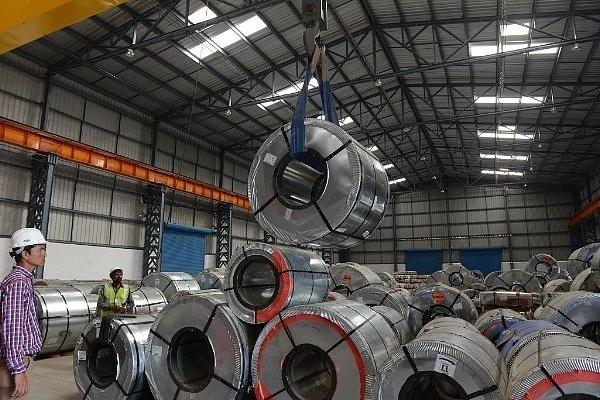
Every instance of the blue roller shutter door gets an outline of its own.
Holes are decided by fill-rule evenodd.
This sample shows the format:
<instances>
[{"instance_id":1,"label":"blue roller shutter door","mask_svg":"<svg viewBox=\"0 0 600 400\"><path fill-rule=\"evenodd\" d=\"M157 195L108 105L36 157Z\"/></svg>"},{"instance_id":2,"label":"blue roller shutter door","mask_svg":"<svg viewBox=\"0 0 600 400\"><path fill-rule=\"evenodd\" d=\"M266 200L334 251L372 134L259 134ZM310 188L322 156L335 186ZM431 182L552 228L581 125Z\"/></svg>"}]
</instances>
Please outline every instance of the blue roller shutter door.
<instances>
[{"instance_id":1,"label":"blue roller shutter door","mask_svg":"<svg viewBox=\"0 0 600 400\"><path fill-rule=\"evenodd\" d=\"M161 272L185 272L193 276L204 269L204 262L206 250L206 244L207 236L213 233L211 230L190 227L168 223L164 225L164 231L162 239L161 268Z\"/></svg>"}]
</instances>

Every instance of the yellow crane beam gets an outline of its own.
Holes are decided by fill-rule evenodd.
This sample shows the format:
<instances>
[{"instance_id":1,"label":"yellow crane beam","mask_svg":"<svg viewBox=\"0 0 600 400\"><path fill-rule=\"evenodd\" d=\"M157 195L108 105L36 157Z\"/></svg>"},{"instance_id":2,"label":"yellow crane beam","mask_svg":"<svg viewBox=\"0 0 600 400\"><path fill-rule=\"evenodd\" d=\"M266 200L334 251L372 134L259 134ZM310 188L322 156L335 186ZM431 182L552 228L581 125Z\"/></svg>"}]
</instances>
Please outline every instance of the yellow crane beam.
<instances>
[{"instance_id":1,"label":"yellow crane beam","mask_svg":"<svg viewBox=\"0 0 600 400\"><path fill-rule=\"evenodd\" d=\"M128 0L0 0L0 55L32 41L104 11L126 2Z\"/></svg>"}]
</instances>

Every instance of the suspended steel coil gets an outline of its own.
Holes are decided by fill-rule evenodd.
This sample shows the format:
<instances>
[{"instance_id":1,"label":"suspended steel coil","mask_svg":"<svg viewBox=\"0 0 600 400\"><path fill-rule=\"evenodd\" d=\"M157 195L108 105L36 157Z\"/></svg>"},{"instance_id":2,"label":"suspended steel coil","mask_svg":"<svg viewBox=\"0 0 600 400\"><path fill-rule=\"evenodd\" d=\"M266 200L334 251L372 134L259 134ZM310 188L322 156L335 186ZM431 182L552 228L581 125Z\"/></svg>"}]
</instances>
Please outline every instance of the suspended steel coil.
<instances>
[{"instance_id":1,"label":"suspended steel coil","mask_svg":"<svg viewBox=\"0 0 600 400\"><path fill-rule=\"evenodd\" d=\"M417 337L395 353L379 374L376 385L377 399L400 399L404 400L415 399L483 399L506 400L505 391L507 376L506 366L497 349L469 323L457 318L444 317L432 321L425 325Z\"/></svg>"},{"instance_id":2,"label":"suspended steel coil","mask_svg":"<svg viewBox=\"0 0 600 400\"><path fill-rule=\"evenodd\" d=\"M503 272L501 271L494 271L486 275L486 276L483 282L485 286L489 289L491 289L493 286L494 282L498 276Z\"/></svg>"},{"instance_id":3,"label":"suspended steel coil","mask_svg":"<svg viewBox=\"0 0 600 400\"><path fill-rule=\"evenodd\" d=\"M538 318L548 321L565 328L571 332L579 334L599 344L600 344L600 293L580 292L569 292L554 298L547 303Z\"/></svg>"},{"instance_id":4,"label":"suspended steel coil","mask_svg":"<svg viewBox=\"0 0 600 400\"><path fill-rule=\"evenodd\" d=\"M558 334L556 335L540 335L536 339L525 345L514 359L509 372L509 380L507 388L507 398L511 400L532 399L548 400L553 399L600 399L600 347L586 339L568 334Z\"/></svg>"},{"instance_id":5,"label":"suspended steel coil","mask_svg":"<svg viewBox=\"0 0 600 400\"><path fill-rule=\"evenodd\" d=\"M144 276L141 282L142 286L151 287L156 287L162 291L166 299L170 299L176 292L183 290L195 290L200 288L195 279L187 273L183 272L157 272Z\"/></svg>"},{"instance_id":6,"label":"suspended steel coil","mask_svg":"<svg viewBox=\"0 0 600 400\"><path fill-rule=\"evenodd\" d=\"M73 356L73 370L75 383L83 399L109 399L113 400L130 399L144 400L150 398L151 394L144 374L145 368L144 348L150 328L156 317L152 314L136 315L126 315L120 314L95 319L85 327L78 340Z\"/></svg>"},{"instance_id":7,"label":"suspended steel coil","mask_svg":"<svg viewBox=\"0 0 600 400\"><path fill-rule=\"evenodd\" d=\"M442 283L448 286L456 288L460 290L470 288L474 282L474 278L472 272L460 264L452 264L444 270L436 271L428 278L427 283Z\"/></svg>"},{"instance_id":8,"label":"suspended steel coil","mask_svg":"<svg viewBox=\"0 0 600 400\"><path fill-rule=\"evenodd\" d=\"M211 269L206 269L198 273L194 278L197 282L201 290L202 289L221 289L225 286L227 269L223 268L213 268Z\"/></svg>"},{"instance_id":9,"label":"suspended steel coil","mask_svg":"<svg viewBox=\"0 0 600 400\"><path fill-rule=\"evenodd\" d=\"M382 316L367 306L350 300L337 301L296 307L285 310L265 326L258 339L252 355L252 377L255 393L258 400L270 398L285 399L376 399L372 395L372 386L375 375L384 363L398 347L395 334Z\"/></svg>"},{"instance_id":10,"label":"suspended steel coil","mask_svg":"<svg viewBox=\"0 0 600 400\"><path fill-rule=\"evenodd\" d=\"M518 322L527 320L527 318L514 310L501 308L490 310L480 315L474 325L482 334L493 343L502 332Z\"/></svg>"},{"instance_id":11,"label":"suspended steel coil","mask_svg":"<svg viewBox=\"0 0 600 400\"><path fill-rule=\"evenodd\" d=\"M497 276L492 285L492 290L500 289L510 291L517 292L540 293L542 289L540 282L536 279L534 275L524 270L515 269L508 271L504 271Z\"/></svg>"},{"instance_id":12,"label":"suspended steel coil","mask_svg":"<svg viewBox=\"0 0 600 400\"><path fill-rule=\"evenodd\" d=\"M526 271L532 274L540 276L547 279L548 281L559 277L560 272L560 268L556 259L550 255L546 254L537 254L529 259L526 269Z\"/></svg>"},{"instance_id":13,"label":"suspended steel coil","mask_svg":"<svg viewBox=\"0 0 600 400\"><path fill-rule=\"evenodd\" d=\"M465 320L471 323L475 322L478 316L476 308L472 300L458 289L441 284L430 284L419 289L414 293L410 304L409 321L409 326L411 331L411 335L416 336L423 326L434 319L446 316L454 316Z\"/></svg>"},{"instance_id":14,"label":"suspended steel coil","mask_svg":"<svg viewBox=\"0 0 600 400\"><path fill-rule=\"evenodd\" d=\"M403 290L398 290L382 286L367 286L353 292L348 298L348 299L356 301L369 306L386 306L396 310L406 318L409 313L409 304Z\"/></svg>"},{"instance_id":15,"label":"suspended steel coil","mask_svg":"<svg viewBox=\"0 0 600 400\"><path fill-rule=\"evenodd\" d=\"M408 342L412 337L410 333L410 329L408 324L407 315L404 315L400 312L390 307L382 305L371 306L371 308L382 316L395 333L395 335L399 345L402 345Z\"/></svg>"},{"instance_id":16,"label":"suspended steel coil","mask_svg":"<svg viewBox=\"0 0 600 400\"><path fill-rule=\"evenodd\" d=\"M367 267L353 263L337 263L332 265L328 268L330 280L329 283L329 291L333 291L341 293L347 296L351 295L355 291L368 286L383 286L383 283L377 273Z\"/></svg>"},{"instance_id":17,"label":"suspended steel coil","mask_svg":"<svg viewBox=\"0 0 600 400\"><path fill-rule=\"evenodd\" d=\"M570 291L579 291L600 292L600 287L596 283L591 268L587 268L582 271L576 276L572 282L570 287Z\"/></svg>"},{"instance_id":18,"label":"suspended steel coil","mask_svg":"<svg viewBox=\"0 0 600 400\"><path fill-rule=\"evenodd\" d=\"M157 313L161 311L167 303L164 293L158 287L140 287L136 288L132 288L131 293L134 304L133 313L138 314L144 314Z\"/></svg>"},{"instance_id":19,"label":"suspended steel coil","mask_svg":"<svg viewBox=\"0 0 600 400\"><path fill-rule=\"evenodd\" d=\"M590 268L590 262L592 258L600 249L600 243L593 243L582 247L572 252L567 261L567 270L571 277L576 277L579 273L588 268Z\"/></svg>"},{"instance_id":20,"label":"suspended steel coil","mask_svg":"<svg viewBox=\"0 0 600 400\"><path fill-rule=\"evenodd\" d=\"M251 327L240 321L227 305L224 293L219 290L206 290L200 294L185 296L171 301L157 317L150 330L145 350L146 375L153 395L156 400L176 399L197 400L203 399L238 400L244 399L247 394L250 381L251 350L254 344L256 334Z\"/></svg>"},{"instance_id":21,"label":"suspended steel coil","mask_svg":"<svg viewBox=\"0 0 600 400\"><path fill-rule=\"evenodd\" d=\"M305 119L305 149L313 161L309 164L290 158L289 153L291 123L276 131L262 144L255 157L248 177L248 195L253 213L264 230L285 242L292 243L309 243L315 246L329 248L348 248L364 240L376 229L384 215L388 200L389 188L387 175L377 158L341 128L329 122L316 119Z\"/></svg>"},{"instance_id":22,"label":"suspended steel coil","mask_svg":"<svg viewBox=\"0 0 600 400\"><path fill-rule=\"evenodd\" d=\"M396 288L397 287L397 283L394 277L391 273L383 271L377 271L376 273L379 277L385 286L392 288Z\"/></svg>"},{"instance_id":23,"label":"suspended steel coil","mask_svg":"<svg viewBox=\"0 0 600 400\"><path fill-rule=\"evenodd\" d=\"M95 315L95 302L88 300L87 296L75 287L35 287L34 292L36 307L36 311L42 338L42 347L39 354L51 354L73 350L77 342L79 335Z\"/></svg>"},{"instance_id":24,"label":"suspended steel coil","mask_svg":"<svg viewBox=\"0 0 600 400\"><path fill-rule=\"evenodd\" d=\"M225 291L228 303L235 314L246 323L257 324L266 323L283 309L302 304L309 304L325 301L328 293L329 279L326 265L323 260L311 251L263 243L253 243L238 250L231 258L227 284Z\"/></svg>"}]
</instances>

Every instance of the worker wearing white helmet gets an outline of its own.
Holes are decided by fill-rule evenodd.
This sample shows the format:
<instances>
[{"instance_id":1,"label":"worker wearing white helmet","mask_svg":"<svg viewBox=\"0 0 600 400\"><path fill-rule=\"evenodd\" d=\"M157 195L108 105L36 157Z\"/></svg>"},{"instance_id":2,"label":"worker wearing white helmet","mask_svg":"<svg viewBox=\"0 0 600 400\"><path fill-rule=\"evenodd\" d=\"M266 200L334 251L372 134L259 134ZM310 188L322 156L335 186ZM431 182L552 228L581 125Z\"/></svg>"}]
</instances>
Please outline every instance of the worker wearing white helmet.
<instances>
[{"instance_id":1,"label":"worker wearing white helmet","mask_svg":"<svg viewBox=\"0 0 600 400\"><path fill-rule=\"evenodd\" d=\"M32 368L33 358L40 350L42 346L42 341L34 303L33 278L33 273L36 268L44 265L46 257L46 241L43 234L36 228L25 228L17 231L11 236L11 250L9 254L15 259L15 264L9 274L5 277L0 286L1 294L0 345L0 400L19 398L26 399L29 388L29 373Z\"/></svg>"},{"instance_id":2,"label":"worker wearing white helmet","mask_svg":"<svg viewBox=\"0 0 600 400\"><path fill-rule=\"evenodd\" d=\"M115 313L132 313L134 304L132 297L130 285L122 283L123 273L122 268L112 268L109 274L112 281L113 282L104 284L102 288L99 292L99 296L97 304L97 315L103 317Z\"/></svg>"}]
</instances>

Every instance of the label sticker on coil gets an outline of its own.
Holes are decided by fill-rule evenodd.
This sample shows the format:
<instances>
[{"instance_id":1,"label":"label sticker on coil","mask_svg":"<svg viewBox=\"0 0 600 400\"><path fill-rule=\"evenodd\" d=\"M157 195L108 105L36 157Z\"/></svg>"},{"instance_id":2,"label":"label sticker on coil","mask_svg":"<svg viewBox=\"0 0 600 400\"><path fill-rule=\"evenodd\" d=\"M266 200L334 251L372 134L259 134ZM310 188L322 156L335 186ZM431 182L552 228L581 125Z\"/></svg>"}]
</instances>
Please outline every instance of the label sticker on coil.
<instances>
[{"instance_id":1,"label":"label sticker on coil","mask_svg":"<svg viewBox=\"0 0 600 400\"><path fill-rule=\"evenodd\" d=\"M155 286L157 286L157 288L160 284L160 278L156 278L155 281Z\"/></svg>"},{"instance_id":2,"label":"label sticker on coil","mask_svg":"<svg viewBox=\"0 0 600 400\"><path fill-rule=\"evenodd\" d=\"M288 209L290 208L286 209L285 213L284 214L284 219L288 220L289 221L291 219L292 209Z\"/></svg>"},{"instance_id":3,"label":"label sticker on coil","mask_svg":"<svg viewBox=\"0 0 600 400\"><path fill-rule=\"evenodd\" d=\"M154 356L162 356L162 346L154 345L153 345L151 349L151 354Z\"/></svg>"},{"instance_id":4,"label":"label sticker on coil","mask_svg":"<svg viewBox=\"0 0 600 400\"><path fill-rule=\"evenodd\" d=\"M87 352L85 351L78 351L77 354L77 360L82 361L86 360L87 358Z\"/></svg>"},{"instance_id":5,"label":"label sticker on coil","mask_svg":"<svg viewBox=\"0 0 600 400\"><path fill-rule=\"evenodd\" d=\"M449 356L445 355L438 354L436 358L435 364L434 371L444 374L451 377L454 377L455 372L458 361Z\"/></svg>"},{"instance_id":6,"label":"label sticker on coil","mask_svg":"<svg viewBox=\"0 0 600 400\"><path fill-rule=\"evenodd\" d=\"M440 303L444 302L445 296L444 297L444 292L438 291L432 293L432 299L434 303Z\"/></svg>"},{"instance_id":7,"label":"label sticker on coil","mask_svg":"<svg viewBox=\"0 0 600 400\"><path fill-rule=\"evenodd\" d=\"M276 163L277 159L278 158L274 155L269 153L266 153L264 158L263 161L268 164L272 166Z\"/></svg>"}]
</instances>

